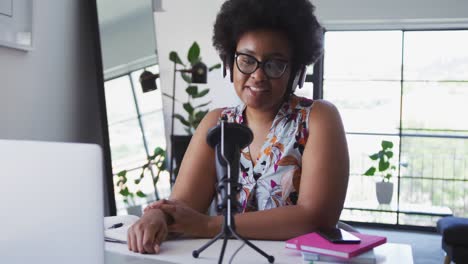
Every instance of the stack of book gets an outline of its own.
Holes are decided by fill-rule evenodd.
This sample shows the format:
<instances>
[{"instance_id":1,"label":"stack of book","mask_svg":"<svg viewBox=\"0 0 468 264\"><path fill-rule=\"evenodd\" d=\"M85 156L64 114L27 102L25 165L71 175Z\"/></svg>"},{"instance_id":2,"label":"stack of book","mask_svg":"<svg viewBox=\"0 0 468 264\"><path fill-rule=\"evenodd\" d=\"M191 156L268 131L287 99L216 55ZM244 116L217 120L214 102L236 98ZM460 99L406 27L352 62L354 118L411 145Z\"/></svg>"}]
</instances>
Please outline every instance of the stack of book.
<instances>
[{"instance_id":1,"label":"stack of book","mask_svg":"<svg viewBox=\"0 0 468 264\"><path fill-rule=\"evenodd\" d=\"M296 237L286 241L286 248L299 250L302 252L304 263L354 263L371 264L376 263L376 258L372 249L375 247L385 243L386 237L351 232L362 240L359 244L337 244L330 242L315 232Z\"/></svg>"}]
</instances>

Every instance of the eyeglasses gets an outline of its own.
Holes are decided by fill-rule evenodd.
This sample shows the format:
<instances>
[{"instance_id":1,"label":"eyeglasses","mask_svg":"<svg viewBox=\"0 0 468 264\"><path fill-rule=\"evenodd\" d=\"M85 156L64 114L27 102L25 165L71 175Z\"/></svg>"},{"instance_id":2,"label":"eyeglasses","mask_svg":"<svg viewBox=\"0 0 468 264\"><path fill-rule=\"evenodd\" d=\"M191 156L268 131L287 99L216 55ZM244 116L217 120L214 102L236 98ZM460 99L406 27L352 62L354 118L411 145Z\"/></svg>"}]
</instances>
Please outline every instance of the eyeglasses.
<instances>
[{"instance_id":1,"label":"eyeglasses","mask_svg":"<svg viewBox=\"0 0 468 264\"><path fill-rule=\"evenodd\" d=\"M283 75L287 68L289 62L286 60L274 58L270 58L262 62L256 59L254 56L247 54L236 52L235 57L237 67L239 71L245 74L250 74L254 73L257 69L261 67L267 77L275 79L279 78Z\"/></svg>"}]
</instances>

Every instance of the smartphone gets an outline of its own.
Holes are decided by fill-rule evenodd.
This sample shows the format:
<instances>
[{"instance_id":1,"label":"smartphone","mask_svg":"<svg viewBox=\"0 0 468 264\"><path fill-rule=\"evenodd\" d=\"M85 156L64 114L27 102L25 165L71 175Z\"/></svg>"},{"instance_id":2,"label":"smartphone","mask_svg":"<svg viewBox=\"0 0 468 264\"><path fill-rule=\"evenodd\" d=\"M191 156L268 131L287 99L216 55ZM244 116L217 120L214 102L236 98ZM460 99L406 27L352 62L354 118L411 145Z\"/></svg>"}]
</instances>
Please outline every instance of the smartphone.
<instances>
[{"instance_id":1,"label":"smartphone","mask_svg":"<svg viewBox=\"0 0 468 264\"><path fill-rule=\"evenodd\" d=\"M318 233L324 238L333 243L340 244L356 244L360 243L360 238L359 238L351 233L339 228L332 228L334 229L319 230Z\"/></svg>"}]
</instances>

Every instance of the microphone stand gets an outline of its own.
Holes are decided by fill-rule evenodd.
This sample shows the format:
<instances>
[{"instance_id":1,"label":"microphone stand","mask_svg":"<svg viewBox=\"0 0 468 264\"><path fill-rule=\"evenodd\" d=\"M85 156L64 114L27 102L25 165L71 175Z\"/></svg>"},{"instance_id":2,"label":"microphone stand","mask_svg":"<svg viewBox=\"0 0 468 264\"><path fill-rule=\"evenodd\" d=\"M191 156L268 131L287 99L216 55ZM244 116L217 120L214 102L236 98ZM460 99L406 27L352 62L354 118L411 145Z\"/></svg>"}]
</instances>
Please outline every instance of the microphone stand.
<instances>
[{"instance_id":1,"label":"microphone stand","mask_svg":"<svg viewBox=\"0 0 468 264\"><path fill-rule=\"evenodd\" d=\"M218 212L222 211L224 217L224 221L220 233L213 238L204 245L198 249L193 251L192 254L194 258L198 258L199 254L223 236L223 242L218 263L221 264L223 259L228 239L232 236L243 242L262 255L267 259L269 263L274 263L274 256L267 254L248 240L240 236L235 230L235 225L233 213L234 212L238 211L238 203L236 200L236 195L241 189L241 185L237 182L233 182L233 178L231 178L231 165L229 161L225 156L224 147L224 127L225 121L223 120L220 125L221 127L221 157L222 161L217 160L218 164L224 162L227 167L227 178L222 175L217 175L222 177L218 184L217 191L222 197L222 201L217 205ZM218 153L219 143L215 147L215 156L218 157ZM223 195L226 191L227 195ZM233 189L235 193L232 193Z\"/></svg>"}]
</instances>

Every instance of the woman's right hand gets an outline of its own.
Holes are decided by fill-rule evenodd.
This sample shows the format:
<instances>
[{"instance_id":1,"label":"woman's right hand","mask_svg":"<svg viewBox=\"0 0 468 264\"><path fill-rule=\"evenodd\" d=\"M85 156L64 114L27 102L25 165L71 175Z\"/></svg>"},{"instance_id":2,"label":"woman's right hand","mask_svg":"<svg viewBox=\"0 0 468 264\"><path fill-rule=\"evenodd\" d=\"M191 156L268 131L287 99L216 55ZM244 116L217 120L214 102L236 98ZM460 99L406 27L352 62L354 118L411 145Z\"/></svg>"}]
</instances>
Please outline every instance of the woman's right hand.
<instances>
[{"instance_id":1,"label":"woman's right hand","mask_svg":"<svg viewBox=\"0 0 468 264\"><path fill-rule=\"evenodd\" d=\"M152 254L158 254L160 250L160 245L168 235L168 228L164 212L159 209L152 209L146 211L140 219L136 222L128 229L127 238L128 249L134 252L138 252L143 254L147 253Z\"/></svg>"}]
</instances>

